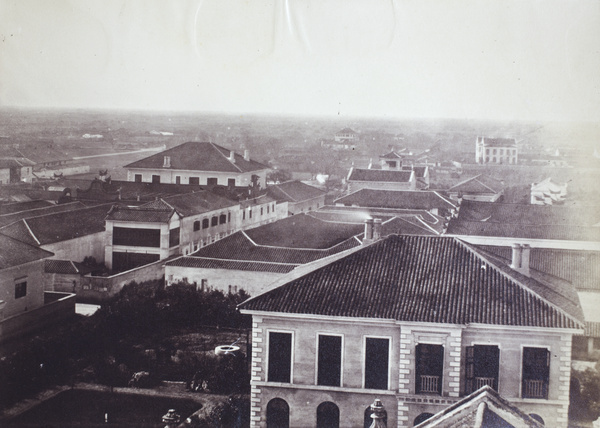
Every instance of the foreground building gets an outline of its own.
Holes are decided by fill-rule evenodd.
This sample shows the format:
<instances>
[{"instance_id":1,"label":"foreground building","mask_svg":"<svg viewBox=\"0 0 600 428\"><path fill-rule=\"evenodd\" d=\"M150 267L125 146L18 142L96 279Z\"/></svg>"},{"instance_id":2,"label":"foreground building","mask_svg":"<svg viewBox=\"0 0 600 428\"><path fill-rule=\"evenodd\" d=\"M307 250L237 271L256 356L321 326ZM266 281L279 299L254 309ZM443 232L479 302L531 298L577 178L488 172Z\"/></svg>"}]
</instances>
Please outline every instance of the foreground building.
<instances>
[{"instance_id":1,"label":"foreground building","mask_svg":"<svg viewBox=\"0 0 600 428\"><path fill-rule=\"evenodd\" d=\"M387 410L387 427L409 427L440 411L483 386L488 385L522 411L545 421L546 426L567 427L572 336L583 331L583 318L577 295L570 284L549 278L525 267L519 258L512 266L455 238L392 235L299 277L283 279L240 305L241 312L253 316L251 386L251 427L265 427L282 420L291 427L365 427L369 404L379 397Z\"/></svg>"}]
</instances>

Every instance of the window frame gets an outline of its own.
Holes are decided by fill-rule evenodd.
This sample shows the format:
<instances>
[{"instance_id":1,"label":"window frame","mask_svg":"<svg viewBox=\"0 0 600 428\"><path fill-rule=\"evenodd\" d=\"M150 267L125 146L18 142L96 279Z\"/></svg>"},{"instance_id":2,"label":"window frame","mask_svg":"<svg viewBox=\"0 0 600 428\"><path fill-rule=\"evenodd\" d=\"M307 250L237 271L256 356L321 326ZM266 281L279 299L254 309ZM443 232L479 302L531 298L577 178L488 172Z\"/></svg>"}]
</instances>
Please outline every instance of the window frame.
<instances>
[{"instance_id":1,"label":"window frame","mask_svg":"<svg viewBox=\"0 0 600 428\"><path fill-rule=\"evenodd\" d=\"M362 362L363 369L362 384L362 389L378 390L374 388L367 388L366 384L367 374L367 339L384 339L388 341L387 376L387 386L384 390L390 390L391 382L391 373L392 365L391 361L392 353L392 336L367 335L363 335Z\"/></svg>"},{"instance_id":2,"label":"window frame","mask_svg":"<svg viewBox=\"0 0 600 428\"><path fill-rule=\"evenodd\" d=\"M295 332L291 330L275 329L267 329L266 333L267 337L267 347L265 357L265 378L266 382L293 384L294 376L295 345ZM289 382L273 381L269 380L270 356L271 340L270 333L283 334L287 334L291 335L290 352L290 375Z\"/></svg>"},{"instance_id":3,"label":"window frame","mask_svg":"<svg viewBox=\"0 0 600 428\"><path fill-rule=\"evenodd\" d=\"M14 284L14 296L15 300L23 298L27 296L27 277L23 277L21 278L15 279Z\"/></svg>"},{"instance_id":4,"label":"window frame","mask_svg":"<svg viewBox=\"0 0 600 428\"><path fill-rule=\"evenodd\" d=\"M534 345L529 345L521 344L521 356L520 379L520 396L522 399L543 400L548 400L549 398L551 372L550 368L552 355L550 347L546 346ZM525 349L537 349L546 351L547 365L547 379L545 379L545 388L543 397L532 397L524 395L525 369L525 360L524 362L525 354Z\"/></svg>"},{"instance_id":5,"label":"window frame","mask_svg":"<svg viewBox=\"0 0 600 428\"><path fill-rule=\"evenodd\" d=\"M344 384L344 356L345 338L344 334L339 333L323 332L317 332L316 336L315 357L315 385L328 387L329 386L338 387L342 387ZM339 385L328 385L319 383L319 359L320 353L319 340L321 336L334 337L341 337L340 348L340 366Z\"/></svg>"}]
</instances>

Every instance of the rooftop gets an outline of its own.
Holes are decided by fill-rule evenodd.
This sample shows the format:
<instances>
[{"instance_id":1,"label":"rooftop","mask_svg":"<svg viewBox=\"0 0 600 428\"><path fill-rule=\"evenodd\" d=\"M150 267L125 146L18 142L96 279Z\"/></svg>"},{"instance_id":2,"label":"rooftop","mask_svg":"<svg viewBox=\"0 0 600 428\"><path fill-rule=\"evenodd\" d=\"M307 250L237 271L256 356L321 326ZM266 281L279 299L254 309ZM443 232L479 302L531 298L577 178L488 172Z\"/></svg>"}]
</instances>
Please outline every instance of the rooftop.
<instances>
[{"instance_id":1,"label":"rooftop","mask_svg":"<svg viewBox=\"0 0 600 428\"><path fill-rule=\"evenodd\" d=\"M410 191L367 189L361 189L346 196L339 198L333 202L337 204L354 205L361 207L396 208L403 209L422 209L426 210L439 209L453 210L457 208L457 204L434 191Z\"/></svg>"},{"instance_id":2,"label":"rooftop","mask_svg":"<svg viewBox=\"0 0 600 428\"><path fill-rule=\"evenodd\" d=\"M65 274L74 274L85 275L93 270L84 265L80 263L69 260L64 260L48 259L44 261L44 273Z\"/></svg>"},{"instance_id":3,"label":"rooftop","mask_svg":"<svg viewBox=\"0 0 600 428\"><path fill-rule=\"evenodd\" d=\"M308 185L300 181L295 180L273 185L267 187L267 193L274 199L278 201L285 201L295 203L305 201L319 197L324 196L326 192L313 186Z\"/></svg>"},{"instance_id":4,"label":"rooftop","mask_svg":"<svg viewBox=\"0 0 600 428\"><path fill-rule=\"evenodd\" d=\"M352 168L347 181L357 181L380 182L403 182L401 183L409 182L413 173L410 171L388 170L374 169L368 169Z\"/></svg>"},{"instance_id":5,"label":"rooftop","mask_svg":"<svg viewBox=\"0 0 600 428\"><path fill-rule=\"evenodd\" d=\"M252 160L245 161L244 156L235 152L234 163L229 158L230 154L230 150L210 142L187 142L180 145L148 157L124 166L127 168L137 168L160 169L183 170L239 173L265 170L270 167ZM170 156L170 167L164 167L164 156Z\"/></svg>"},{"instance_id":6,"label":"rooftop","mask_svg":"<svg viewBox=\"0 0 600 428\"><path fill-rule=\"evenodd\" d=\"M51 205L39 208L31 209L26 210L9 214L0 215L0 227L6 225L16 222L22 219L49 214L75 210L85 208L86 206L80 202L72 202L68 203L55 205Z\"/></svg>"},{"instance_id":7,"label":"rooftop","mask_svg":"<svg viewBox=\"0 0 600 428\"><path fill-rule=\"evenodd\" d=\"M498 138L480 137L483 141L484 145L492 147L509 147L516 146L516 142L514 138Z\"/></svg>"},{"instance_id":8,"label":"rooftop","mask_svg":"<svg viewBox=\"0 0 600 428\"><path fill-rule=\"evenodd\" d=\"M175 213L174 209L165 205L161 208L157 207L129 207L113 206L105 217L106 220L130 222L155 223L168 223Z\"/></svg>"},{"instance_id":9,"label":"rooftop","mask_svg":"<svg viewBox=\"0 0 600 428\"><path fill-rule=\"evenodd\" d=\"M4 269L21 265L27 263L53 256L54 254L50 252L28 244L15 239L0 233L0 247L2 250L0 253L0 269Z\"/></svg>"},{"instance_id":10,"label":"rooftop","mask_svg":"<svg viewBox=\"0 0 600 428\"><path fill-rule=\"evenodd\" d=\"M10 214L29 210L33 209L42 208L55 205L49 201L41 200L31 200L29 201L8 203L4 204L0 204L0 215Z\"/></svg>"},{"instance_id":11,"label":"rooftop","mask_svg":"<svg viewBox=\"0 0 600 428\"><path fill-rule=\"evenodd\" d=\"M33 245L44 245L76 238L104 231L105 218L111 206L106 204L92 207L57 213L43 215L24 219L0 228L0 232L6 235Z\"/></svg>"},{"instance_id":12,"label":"rooftop","mask_svg":"<svg viewBox=\"0 0 600 428\"><path fill-rule=\"evenodd\" d=\"M166 263L167 266L173 266L191 268L216 269L236 270L247 271L275 273L287 273L293 270L299 264L261 262L251 261L227 260L204 257L188 256L178 258Z\"/></svg>"},{"instance_id":13,"label":"rooftop","mask_svg":"<svg viewBox=\"0 0 600 428\"><path fill-rule=\"evenodd\" d=\"M472 247L454 238L392 235L362 249L298 278L282 284L241 304L241 310L267 312L384 319L401 321L464 324L475 323L530 327L563 328L583 328L583 321L532 289L531 285L537 281L528 279L507 267L501 267ZM535 284L541 289L548 285Z\"/></svg>"},{"instance_id":14,"label":"rooftop","mask_svg":"<svg viewBox=\"0 0 600 428\"><path fill-rule=\"evenodd\" d=\"M174 209L180 214L185 217L200 214L234 206L238 206L240 202L234 201L217 195L209 191L205 190L197 192L179 195L165 196L155 201L144 204L141 208L159 208L163 209L168 208Z\"/></svg>"},{"instance_id":15,"label":"rooftop","mask_svg":"<svg viewBox=\"0 0 600 428\"><path fill-rule=\"evenodd\" d=\"M449 188L448 192L477 193L491 193L496 194L502 191L505 186L501 181L486 175L481 174L474 177L469 178L458 183Z\"/></svg>"}]
</instances>

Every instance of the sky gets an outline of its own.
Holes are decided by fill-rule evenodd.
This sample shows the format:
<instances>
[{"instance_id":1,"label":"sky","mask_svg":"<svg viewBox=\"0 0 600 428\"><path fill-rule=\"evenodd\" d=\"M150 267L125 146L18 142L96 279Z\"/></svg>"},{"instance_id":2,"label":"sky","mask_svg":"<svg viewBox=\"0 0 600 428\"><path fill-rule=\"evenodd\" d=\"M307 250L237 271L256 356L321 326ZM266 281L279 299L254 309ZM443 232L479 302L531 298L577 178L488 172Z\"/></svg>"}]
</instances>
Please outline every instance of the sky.
<instances>
[{"instance_id":1,"label":"sky","mask_svg":"<svg viewBox=\"0 0 600 428\"><path fill-rule=\"evenodd\" d=\"M342 116L479 118L513 120L599 121L600 115L600 2L596 0L231 0L0 0L0 106L162 110L185 110L209 112L294 114Z\"/></svg>"}]
</instances>

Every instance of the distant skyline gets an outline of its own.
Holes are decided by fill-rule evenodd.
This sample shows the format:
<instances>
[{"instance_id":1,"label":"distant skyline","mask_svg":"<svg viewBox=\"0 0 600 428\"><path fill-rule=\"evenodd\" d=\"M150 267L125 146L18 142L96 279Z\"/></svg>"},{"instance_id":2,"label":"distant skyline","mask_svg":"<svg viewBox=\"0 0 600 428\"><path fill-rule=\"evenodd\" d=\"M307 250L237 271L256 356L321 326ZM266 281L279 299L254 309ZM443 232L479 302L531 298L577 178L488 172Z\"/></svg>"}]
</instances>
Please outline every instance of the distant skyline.
<instances>
[{"instance_id":1,"label":"distant skyline","mask_svg":"<svg viewBox=\"0 0 600 428\"><path fill-rule=\"evenodd\" d=\"M196 111L259 114L265 113L342 116L405 117L434 117L519 120L597 121L600 116L600 2L593 0L456 0L391 0L249 1L192 0L172 2L153 0L22 0L16 1L0 0L0 107L71 108Z\"/></svg>"}]
</instances>

